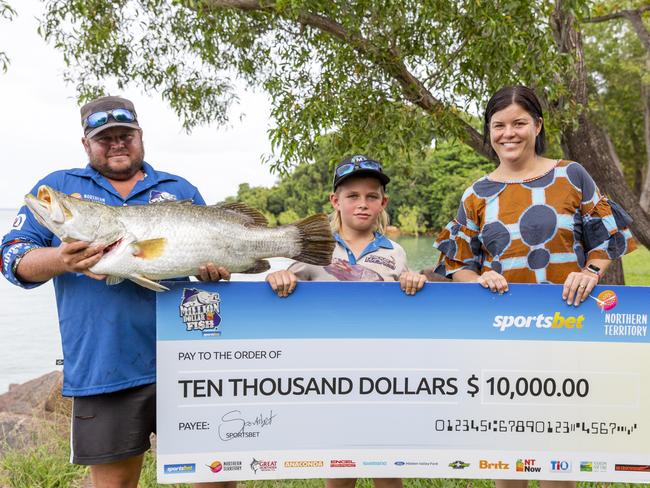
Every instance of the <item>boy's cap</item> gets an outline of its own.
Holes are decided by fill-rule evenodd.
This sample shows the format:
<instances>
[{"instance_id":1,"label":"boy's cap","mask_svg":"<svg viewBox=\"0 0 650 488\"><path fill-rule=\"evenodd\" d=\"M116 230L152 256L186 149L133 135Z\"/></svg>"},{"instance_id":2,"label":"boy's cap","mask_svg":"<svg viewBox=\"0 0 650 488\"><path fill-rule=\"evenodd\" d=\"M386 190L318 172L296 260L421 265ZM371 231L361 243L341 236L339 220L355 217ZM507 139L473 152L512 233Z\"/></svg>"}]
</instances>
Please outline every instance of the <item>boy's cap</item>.
<instances>
[{"instance_id":1,"label":"boy's cap","mask_svg":"<svg viewBox=\"0 0 650 488\"><path fill-rule=\"evenodd\" d=\"M338 164L334 172L333 185L333 192L345 180L352 176L364 176L373 177L379 180L384 187L389 183L390 178L384 173L380 162L369 158L365 155L360 154L347 157L342 162Z\"/></svg>"}]
</instances>

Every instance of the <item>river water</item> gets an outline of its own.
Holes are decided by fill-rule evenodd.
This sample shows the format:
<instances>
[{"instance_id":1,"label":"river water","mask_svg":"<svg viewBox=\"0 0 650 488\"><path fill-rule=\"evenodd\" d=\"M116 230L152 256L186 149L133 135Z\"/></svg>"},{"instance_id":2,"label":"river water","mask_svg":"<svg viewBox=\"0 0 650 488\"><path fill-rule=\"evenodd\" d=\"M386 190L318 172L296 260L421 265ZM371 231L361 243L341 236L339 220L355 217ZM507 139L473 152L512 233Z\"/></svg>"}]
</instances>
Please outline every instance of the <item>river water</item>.
<instances>
[{"instance_id":1,"label":"river water","mask_svg":"<svg viewBox=\"0 0 650 488\"><path fill-rule=\"evenodd\" d=\"M56 360L62 358L55 300L53 288L50 282L31 290L25 290L13 285L0 276L0 393L7 391L10 383L21 383L62 367L56 365ZM418 238L408 237L398 239L405 249L409 258L409 264L412 269L419 270L435 263L432 247L433 238ZM0 210L0 236L4 234L10 227L15 217L16 210ZM272 259L272 269L281 269L287 266L289 260L279 259ZM233 280L263 279L263 275L240 275L233 275Z\"/></svg>"}]
</instances>

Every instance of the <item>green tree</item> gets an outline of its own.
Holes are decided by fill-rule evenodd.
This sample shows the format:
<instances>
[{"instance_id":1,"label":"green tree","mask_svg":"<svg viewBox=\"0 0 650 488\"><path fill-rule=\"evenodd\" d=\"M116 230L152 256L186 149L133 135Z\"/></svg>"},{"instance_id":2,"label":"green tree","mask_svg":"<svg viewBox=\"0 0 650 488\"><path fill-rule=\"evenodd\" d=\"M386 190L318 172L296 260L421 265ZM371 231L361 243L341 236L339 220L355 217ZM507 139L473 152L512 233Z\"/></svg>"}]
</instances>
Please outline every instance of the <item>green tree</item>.
<instances>
[{"instance_id":1,"label":"green tree","mask_svg":"<svg viewBox=\"0 0 650 488\"><path fill-rule=\"evenodd\" d=\"M48 0L42 32L62 51L83 96L97 93L108 78L123 87L136 81L147 89L160 90L188 127L209 120L225 121L228 108L234 100L232 80L235 76L270 93L275 126L269 133L275 150L272 166L279 169L313 158L319 135L336 131L335 143L352 151L364 150L390 161L433 139L457 137L485 157L490 157L468 113L474 112L497 87L520 82L534 87L547 102L549 127L555 127L565 156L582 162L605 191L627 208L634 218L633 230L640 241L650 246L650 220L617 168L605 134L591 108L580 22L593 18L591 0L534 0L511 2L496 0L431 0L348 1L320 0L125 0L117 3L103 0ZM647 13L641 0L629 3L639 15Z\"/></svg>"},{"instance_id":2,"label":"green tree","mask_svg":"<svg viewBox=\"0 0 650 488\"><path fill-rule=\"evenodd\" d=\"M398 208L397 215L397 220L400 230L406 234L418 236L422 233L426 231L426 229L423 224L424 217L422 208L418 205L405 206L405 205Z\"/></svg>"},{"instance_id":3,"label":"green tree","mask_svg":"<svg viewBox=\"0 0 650 488\"><path fill-rule=\"evenodd\" d=\"M639 5L637 1L607 0L598 4L593 10L595 17L588 19L585 31L587 42L585 48L586 63L590 68L590 97L600 125L606 130L607 141L615 161L624 173L629 184L639 199L641 206L646 212L650 211L650 38L649 23L642 18L643 12L650 12L650 5Z\"/></svg>"}]
</instances>

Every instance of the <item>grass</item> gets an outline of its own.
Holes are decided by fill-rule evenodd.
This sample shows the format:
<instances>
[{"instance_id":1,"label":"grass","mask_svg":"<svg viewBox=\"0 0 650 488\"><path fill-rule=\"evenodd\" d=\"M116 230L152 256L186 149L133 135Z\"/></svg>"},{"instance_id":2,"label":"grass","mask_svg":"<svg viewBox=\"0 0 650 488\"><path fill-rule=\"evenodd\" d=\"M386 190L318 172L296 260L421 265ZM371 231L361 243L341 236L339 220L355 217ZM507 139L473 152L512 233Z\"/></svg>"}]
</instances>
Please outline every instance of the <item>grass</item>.
<instances>
[{"instance_id":1,"label":"grass","mask_svg":"<svg viewBox=\"0 0 650 488\"><path fill-rule=\"evenodd\" d=\"M650 250L644 247L640 247L639 249L623 257L623 267L626 285L646 286L650 286Z\"/></svg>"},{"instance_id":2,"label":"grass","mask_svg":"<svg viewBox=\"0 0 650 488\"><path fill-rule=\"evenodd\" d=\"M4 488L69 488L80 487L88 472L87 467L69 464L69 421L67 417L61 416L60 421L54 423L43 420L40 424L39 431L33 434L32 438L24 440L26 447L22 448L6 449L0 460L0 485Z\"/></svg>"}]
</instances>

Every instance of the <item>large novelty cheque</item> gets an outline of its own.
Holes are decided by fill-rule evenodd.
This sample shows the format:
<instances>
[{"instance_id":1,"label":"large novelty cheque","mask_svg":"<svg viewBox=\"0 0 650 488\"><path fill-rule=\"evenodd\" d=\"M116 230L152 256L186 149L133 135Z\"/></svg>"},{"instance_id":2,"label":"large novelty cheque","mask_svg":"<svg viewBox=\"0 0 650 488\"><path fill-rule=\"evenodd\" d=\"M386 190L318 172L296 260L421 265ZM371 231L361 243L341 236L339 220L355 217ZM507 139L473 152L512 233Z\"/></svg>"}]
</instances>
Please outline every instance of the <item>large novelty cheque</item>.
<instances>
[{"instance_id":1,"label":"large novelty cheque","mask_svg":"<svg viewBox=\"0 0 650 488\"><path fill-rule=\"evenodd\" d=\"M428 283L416 296L406 296L396 283L301 283L290 297L280 300L266 283L231 283L219 284L176 282L170 292L158 295L157 391L158 395L158 481L168 483L259 479L359 477L536 479L647 482L650 478L650 350L648 331L650 287L598 287L581 307L568 307L561 299L560 285L511 285L509 293L500 296L473 284Z\"/></svg>"}]
</instances>

